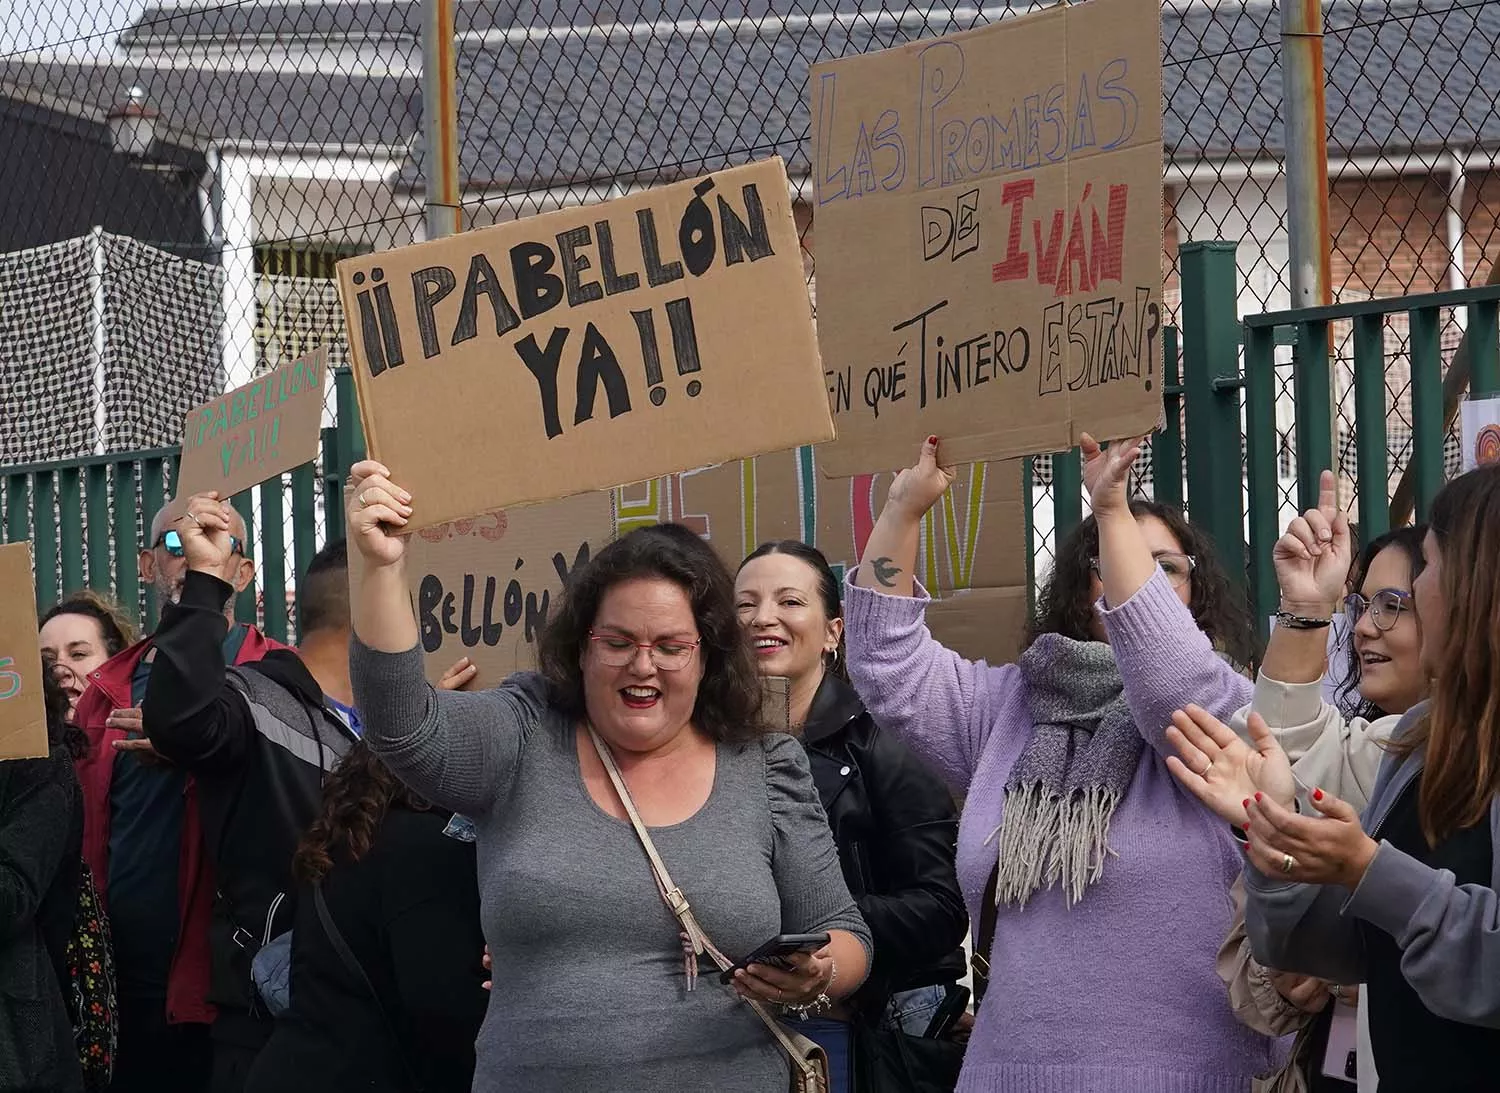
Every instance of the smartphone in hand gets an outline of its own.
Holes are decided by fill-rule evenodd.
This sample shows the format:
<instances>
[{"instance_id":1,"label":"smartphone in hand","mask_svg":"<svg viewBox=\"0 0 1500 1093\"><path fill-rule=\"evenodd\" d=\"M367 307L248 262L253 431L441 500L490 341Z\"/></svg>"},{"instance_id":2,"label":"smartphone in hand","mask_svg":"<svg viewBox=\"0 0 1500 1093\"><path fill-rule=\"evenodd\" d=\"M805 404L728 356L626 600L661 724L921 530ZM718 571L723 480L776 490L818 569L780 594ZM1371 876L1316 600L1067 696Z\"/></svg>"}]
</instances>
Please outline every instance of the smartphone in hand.
<instances>
[{"instance_id":1,"label":"smartphone in hand","mask_svg":"<svg viewBox=\"0 0 1500 1093\"><path fill-rule=\"evenodd\" d=\"M815 952L827 946L831 940L829 934L824 932L815 934L787 934L779 935L764 943L720 975L720 983L727 984L733 979L734 973L752 964L760 964L785 970L790 967L789 956L801 952Z\"/></svg>"}]
</instances>

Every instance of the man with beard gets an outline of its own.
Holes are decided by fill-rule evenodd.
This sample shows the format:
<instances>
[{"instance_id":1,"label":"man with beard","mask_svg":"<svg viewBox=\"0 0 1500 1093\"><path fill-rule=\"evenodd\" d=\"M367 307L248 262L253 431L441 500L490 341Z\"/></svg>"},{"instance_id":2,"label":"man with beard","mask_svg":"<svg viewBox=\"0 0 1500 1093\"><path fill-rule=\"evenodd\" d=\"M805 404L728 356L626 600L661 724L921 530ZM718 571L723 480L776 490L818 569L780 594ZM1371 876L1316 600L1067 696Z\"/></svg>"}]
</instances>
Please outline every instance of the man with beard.
<instances>
[{"instance_id":1,"label":"man with beard","mask_svg":"<svg viewBox=\"0 0 1500 1093\"><path fill-rule=\"evenodd\" d=\"M209 1085L214 1055L208 1032L216 1013L208 998L210 970L209 928L216 884L202 839L197 788L189 773L158 758L143 734L140 709L156 655L150 636L111 658L91 675L74 717L89 739L89 753L77 763L85 801L84 855L94 874L111 920L121 1026L111 1093L202 1093ZM154 587L161 605L179 602L188 567L177 525L186 511L186 500L172 500L152 520L150 544L137 559L141 579ZM233 623L233 594L222 606L230 627L222 645L226 663L256 662L278 645L251 626ZM237 593L251 584L255 563L244 554L245 527L236 512L231 518L232 550L219 575Z\"/></svg>"}]
</instances>

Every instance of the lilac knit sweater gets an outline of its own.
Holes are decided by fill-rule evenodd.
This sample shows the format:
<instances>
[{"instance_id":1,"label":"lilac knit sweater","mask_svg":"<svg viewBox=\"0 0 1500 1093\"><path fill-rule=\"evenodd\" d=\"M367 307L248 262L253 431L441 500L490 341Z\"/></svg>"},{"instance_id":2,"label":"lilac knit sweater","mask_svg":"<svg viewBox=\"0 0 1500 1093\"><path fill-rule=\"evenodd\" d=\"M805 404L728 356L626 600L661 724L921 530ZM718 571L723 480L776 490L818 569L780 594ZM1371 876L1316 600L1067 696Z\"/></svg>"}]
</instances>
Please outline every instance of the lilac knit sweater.
<instances>
[{"instance_id":1,"label":"lilac knit sweater","mask_svg":"<svg viewBox=\"0 0 1500 1093\"><path fill-rule=\"evenodd\" d=\"M1231 924L1230 887L1243 862L1227 827L1178 787L1165 766L1165 729L1174 710L1193 701L1224 718L1251 698L1252 686L1217 655L1159 571L1133 598L1103 616L1132 711L1147 744L1127 795L1113 816L1109 839L1113 852L1100 879L1071 911L1056 888L1039 892L1023 910L1001 906L991 955L992 979L965 1060L959 1093L1243 1093L1278 1061L1275 1044L1235 1021L1214 960ZM958 840L958 875L976 932L983 892L995 860L994 842L983 844L1001 820L1004 784L1032 729L1024 685L1016 666L993 667L964 660L935 641L924 624L927 596L893 597L850 584L846 604L848 663L854 683L876 722L896 733L966 798Z\"/></svg>"}]
</instances>

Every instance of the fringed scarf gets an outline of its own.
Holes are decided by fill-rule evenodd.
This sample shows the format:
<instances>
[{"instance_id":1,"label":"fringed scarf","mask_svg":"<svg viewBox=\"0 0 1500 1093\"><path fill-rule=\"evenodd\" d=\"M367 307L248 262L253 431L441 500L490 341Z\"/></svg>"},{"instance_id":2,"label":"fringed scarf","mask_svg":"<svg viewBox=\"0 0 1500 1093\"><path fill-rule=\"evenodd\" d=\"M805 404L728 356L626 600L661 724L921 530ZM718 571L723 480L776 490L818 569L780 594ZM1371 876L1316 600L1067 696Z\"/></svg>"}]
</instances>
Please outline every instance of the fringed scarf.
<instances>
[{"instance_id":1,"label":"fringed scarf","mask_svg":"<svg viewBox=\"0 0 1500 1093\"><path fill-rule=\"evenodd\" d=\"M998 838L997 902L1023 906L1036 891L1061 884L1070 908L1101 875L1109 851L1108 836L1113 812L1127 793L1145 745L1124 698L1122 681L1110 646L1101 642L1080 642L1054 634L1040 636L1017 662L1027 688L1033 730L1006 783L1002 822L989 839Z\"/></svg>"}]
</instances>

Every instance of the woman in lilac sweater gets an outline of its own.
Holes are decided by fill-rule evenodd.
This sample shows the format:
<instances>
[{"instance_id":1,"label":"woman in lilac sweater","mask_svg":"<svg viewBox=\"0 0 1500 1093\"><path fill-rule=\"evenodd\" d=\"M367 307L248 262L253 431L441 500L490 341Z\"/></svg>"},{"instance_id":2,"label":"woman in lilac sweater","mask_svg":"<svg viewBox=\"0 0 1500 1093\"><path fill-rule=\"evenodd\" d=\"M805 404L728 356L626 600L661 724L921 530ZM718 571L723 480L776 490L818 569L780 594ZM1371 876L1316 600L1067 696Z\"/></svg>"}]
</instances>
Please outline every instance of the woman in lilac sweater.
<instances>
[{"instance_id":1,"label":"woman in lilac sweater","mask_svg":"<svg viewBox=\"0 0 1500 1093\"><path fill-rule=\"evenodd\" d=\"M1051 590L1066 587L1069 556L1092 570L1097 616L1086 603L1043 602L1041 629L1017 664L994 667L965 660L933 640L924 623L927 595L913 580L921 518L953 479L937 462L937 438L928 438L917 466L899 474L848 589L846 636L850 674L872 715L926 759L966 800L959 833L958 874L973 923L978 924L990 884L999 885L988 989L968 1050L959 1090L992 1093L1249 1093L1253 1078L1274 1068L1274 1044L1236 1021L1215 970L1215 957L1232 918L1230 888L1243 863L1230 829L1180 788L1167 770L1165 730L1175 709L1190 701L1225 715L1251 699L1252 684L1221 656L1194 618L1224 592L1224 577L1177 517L1130 504L1125 484L1140 441L1102 451L1085 436L1085 474L1095 517L1073 534L1098 537L1096 559L1076 540L1062 545Z\"/></svg>"}]
</instances>

